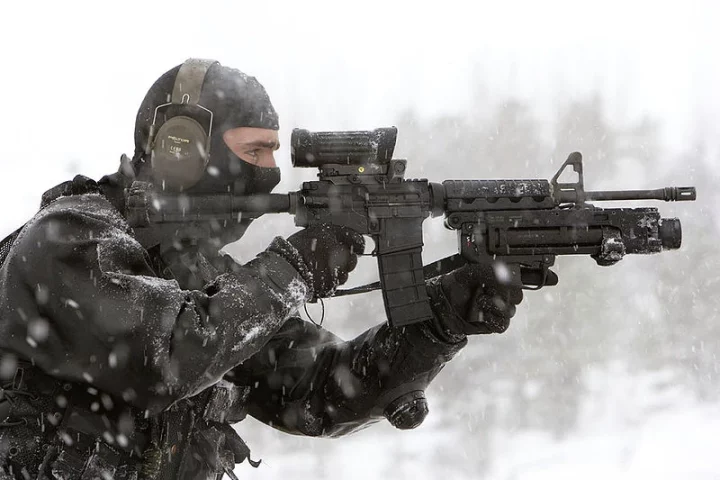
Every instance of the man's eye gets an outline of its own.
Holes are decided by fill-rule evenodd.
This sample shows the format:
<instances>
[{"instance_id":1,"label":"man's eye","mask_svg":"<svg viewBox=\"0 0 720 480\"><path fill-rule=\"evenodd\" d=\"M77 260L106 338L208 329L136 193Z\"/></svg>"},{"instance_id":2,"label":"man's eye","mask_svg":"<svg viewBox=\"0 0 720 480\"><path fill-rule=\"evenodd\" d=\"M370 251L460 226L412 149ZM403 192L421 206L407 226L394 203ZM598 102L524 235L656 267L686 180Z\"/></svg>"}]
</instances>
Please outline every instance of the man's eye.
<instances>
[{"instance_id":1,"label":"man's eye","mask_svg":"<svg viewBox=\"0 0 720 480\"><path fill-rule=\"evenodd\" d=\"M255 149L256 150L251 150L246 152L246 154L252 157L257 157L259 153L259 150Z\"/></svg>"}]
</instances>

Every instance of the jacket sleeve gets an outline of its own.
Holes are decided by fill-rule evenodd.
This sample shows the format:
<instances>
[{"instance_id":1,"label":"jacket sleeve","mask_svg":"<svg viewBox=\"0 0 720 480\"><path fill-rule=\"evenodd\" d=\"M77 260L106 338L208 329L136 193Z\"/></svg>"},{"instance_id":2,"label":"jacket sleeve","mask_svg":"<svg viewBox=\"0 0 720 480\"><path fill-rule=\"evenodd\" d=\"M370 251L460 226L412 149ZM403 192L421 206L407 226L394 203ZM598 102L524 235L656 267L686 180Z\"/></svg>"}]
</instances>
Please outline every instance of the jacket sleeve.
<instances>
[{"instance_id":1,"label":"jacket sleeve","mask_svg":"<svg viewBox=\"0 0 720 480\"><path fill-rule=\"evenodd\" d=\"M183 291L174 280L158 278L150 266L147 253L135 239L123 219L100 194L60 198L39 213L20 233L0 272L0 348L32 361L49 374L67 380L86 383L139 407L157 413L175 401L195 394L222 378L224 374L257 352L306 298L308 289L295 270L279 256L267 252L233 272L220 275L201 290Z\"/></svg>"},{"instance_id":2,"label":"jacket sleeve","mask_svg":"<svg viewBox=\"0 0 720 480\"><path fill-rule=\"evenodd\" d=\"M426 323L397 328L382 324L370 329L351 341L343 341L331 333L313 324L294 317L289 320L263 349L231 372L230 377L234 382L251 387L248 411L252 416L278 429L295 434L333 437L350 433L385 417L396 427L403 429L418 426L428 413L424 390L445 364L468 342L465 338L454 344L439 340Z\"/></svg>"}]
</instances>

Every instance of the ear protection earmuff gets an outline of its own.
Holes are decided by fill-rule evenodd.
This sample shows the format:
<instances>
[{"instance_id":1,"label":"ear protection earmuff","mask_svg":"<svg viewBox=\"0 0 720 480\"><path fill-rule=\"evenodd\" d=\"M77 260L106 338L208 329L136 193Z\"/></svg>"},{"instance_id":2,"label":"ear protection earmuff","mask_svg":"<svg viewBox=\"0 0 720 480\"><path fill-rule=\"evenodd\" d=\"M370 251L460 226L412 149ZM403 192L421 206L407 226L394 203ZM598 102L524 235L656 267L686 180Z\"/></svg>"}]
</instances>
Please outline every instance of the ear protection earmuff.
<instances>
[{"instance_id":1,"label":"ear protection earmuff","mask_svg":"<svg viewBox=\"0 0 720 480\"><path fill-rule=\"evenodd\" d=\"M176 77L170 102L156 106L146 151L150 156L153 181L164 190L182 191L195 185L203 176L209 160L210 137L212 132L213 112L199 104L200 96L207 71L217 61L200 59L188 59L181 66Z\"/></svg>"}]
</instances>

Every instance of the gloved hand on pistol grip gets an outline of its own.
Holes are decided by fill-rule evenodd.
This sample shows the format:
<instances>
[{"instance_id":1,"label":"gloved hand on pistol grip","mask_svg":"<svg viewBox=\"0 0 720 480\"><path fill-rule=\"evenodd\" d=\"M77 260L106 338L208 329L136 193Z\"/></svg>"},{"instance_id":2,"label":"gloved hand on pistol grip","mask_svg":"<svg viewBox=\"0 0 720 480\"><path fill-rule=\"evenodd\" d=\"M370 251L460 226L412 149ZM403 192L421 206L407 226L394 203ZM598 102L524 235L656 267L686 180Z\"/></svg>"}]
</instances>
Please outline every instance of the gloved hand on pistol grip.
<instances>
[{"instance_id":1,"label":"gloved hand on pistol grip","mask_svg":"<svg viewBox=\"0 0 720 480\"><path fill-rule=\"evenodd\" d=\"M428 282L428 292L435 317L434 325L441 338L478 334L501 333L508 328L510 320L516 312L516 307L523 299L522 286L510 284L505 266L495 262L495 264L468 264L449 273L435 278Z\"/></svg>"},{"instance_id":2,"label":"gloved hand on pistol grip","mask_svg":"<svg viewBox=\"0 0 720 480\"><path fill-rule=\"evenodd\" d=\"M299 271L313 291L313 298L325 298L331 296L337 287L347 282L349 273L357 266L358 256L364 252L365 243L363 236L349 228L328 224L321 224L308 227L292 235L282 245L276 238L268 249L281 255Z\"/></svg>"}]
</instances>

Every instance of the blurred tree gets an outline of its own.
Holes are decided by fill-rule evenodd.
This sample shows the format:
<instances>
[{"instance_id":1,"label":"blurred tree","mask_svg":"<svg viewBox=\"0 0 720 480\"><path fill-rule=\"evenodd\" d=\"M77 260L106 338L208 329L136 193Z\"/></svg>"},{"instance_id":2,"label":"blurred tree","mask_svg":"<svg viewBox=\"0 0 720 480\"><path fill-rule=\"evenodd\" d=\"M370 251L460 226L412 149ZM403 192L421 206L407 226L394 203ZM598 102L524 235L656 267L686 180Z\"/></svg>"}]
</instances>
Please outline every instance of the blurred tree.
<instances>
[{"instance_id":1,"label":"blurred tree","mask_svg":"<svg viewBox=\"0 0 720 480\"><path fill-rule=\"evenodd\" d=\"M720 253L716 247L720 235L717 207L720 203L720 195L716 187L720 178L705 148L700 146L683 155L666 177L666 183L677 183L681 177L682 183L696 185L698 193L698 201L683 210L683 248L664 257L662 262L654 262L647 283L660 312L655 321L638 330L636 339L639 353L631 364L643 371L669 371L673 373L672 382L659 387L667 389L681 385L691 389L701 400L717 400L720 396L720 376L718 356L720 344L720 297L717 293L720 288ZM704 163L697 159L708 159Z\"/></svg>"}]
</instances>

